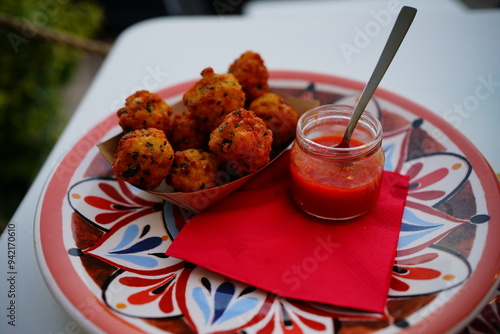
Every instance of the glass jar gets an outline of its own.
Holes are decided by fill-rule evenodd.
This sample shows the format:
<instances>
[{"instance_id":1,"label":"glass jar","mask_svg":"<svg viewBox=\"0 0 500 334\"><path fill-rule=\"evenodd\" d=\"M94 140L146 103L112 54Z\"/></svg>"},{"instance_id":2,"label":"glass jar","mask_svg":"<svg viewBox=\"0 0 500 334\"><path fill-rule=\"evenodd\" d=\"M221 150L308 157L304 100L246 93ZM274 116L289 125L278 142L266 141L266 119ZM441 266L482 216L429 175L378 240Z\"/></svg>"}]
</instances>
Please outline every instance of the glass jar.
<instances>
[{"instance_id":1,"label":"glass jar","mask_svg":"<svg viewBox=\"0 0 500 334\"><path fill-rule=\"evenodd\" d=\"M291 150L290 163L290 172L291 176L290 187L292 198L299 207L310 215L331 220L341 220L355 218L369 211L375 204L379 196L385 156L381 147L382 137L382 127L378 119L368 112L363 113L352 135L349 148L339 148L331 147L340 142L353 112L353 107L342 105L324 105L308 111L299 118L296 133L296 138Z\"/></svg>"}]
</instances>

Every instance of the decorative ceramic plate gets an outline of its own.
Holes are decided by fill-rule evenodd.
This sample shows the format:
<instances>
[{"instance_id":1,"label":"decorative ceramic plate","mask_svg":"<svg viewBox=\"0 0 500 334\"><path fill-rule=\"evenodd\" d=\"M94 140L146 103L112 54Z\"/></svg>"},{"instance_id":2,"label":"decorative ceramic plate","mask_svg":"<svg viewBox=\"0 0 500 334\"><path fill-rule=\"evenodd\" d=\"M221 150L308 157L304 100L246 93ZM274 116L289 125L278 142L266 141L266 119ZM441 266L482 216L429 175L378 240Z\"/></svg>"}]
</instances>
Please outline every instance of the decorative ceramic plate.
<instances>
[{"instance_id":1,"label":"decorative ceramic plate","mask_svg":"<svg viewBox=\"0 0 500 334\"><path fill-rule=\"evenodd\" d=\"M214 333L366 333L376 331L390 333L404 330L409 333L458 331L467 326L467 331L487 332L499 324L498 300L484 306L496 296L500 263L500 193L497 178L479 152L457 131L434 114L411 101L380 89L367 109L380 117L384 130L383 148L386 155L385 169L409 175L410 187L404 214L385 315L379 316L341 310L328 306L286 299L226 278L175 258L167 257L165 252L184 224L185 212L171 204L116 180L109 165L100 154L95 145L121 132L115 115L109 116L78 141L60 162L48 180L37 211L35 238L38 259L47 284L69 314L90 332L123 333L187 333L191 332ZM318 100L322 103L352 103L363 87L362 83L320 74L271 71L270 86L285 94ZM169 103L177 103L192 81L157 92Z\"/></svg>"}]
</instances>

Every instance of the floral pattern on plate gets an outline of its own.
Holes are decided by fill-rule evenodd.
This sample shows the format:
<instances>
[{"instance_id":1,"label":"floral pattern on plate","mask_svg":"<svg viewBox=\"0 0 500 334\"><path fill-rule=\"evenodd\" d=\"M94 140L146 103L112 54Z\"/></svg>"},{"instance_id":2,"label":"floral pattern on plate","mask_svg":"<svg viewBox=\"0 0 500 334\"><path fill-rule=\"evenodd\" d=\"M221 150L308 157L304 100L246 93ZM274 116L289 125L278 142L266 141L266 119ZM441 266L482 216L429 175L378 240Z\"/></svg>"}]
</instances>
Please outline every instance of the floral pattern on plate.
<instances>
[{"instance_id":1,"label":"floral pattern on plate","mask_svg":"<svg viewBox=\"0 0 500 334\"><path fill-rule=\"evenodd\" d=\"M452 298L471 276L482 253L480 240L484 240L491 218L486 207L480 205L485 197L471 163L458 147L446 146L432 135L434 126L418 116L383 99L371 101L373 112L381 118L385 133L383 147L386 154L385 169L408 175L410 179L410 188L404 213L400 237L392 274L392 280L385 314L370 314L283 298L222 276L178 259L166 256L165 251L181 229L189 214L173 205L115 179L109 167L97 170L93 166L103 159L94 147L87 154L88 165L73 176L64 205L69 207L66 220L70 221L72 240L66 240L66 250L76 271L84 271L97 288L91 289L103 304L124 321L145 332L256 333L309 333L370 332L383 329L392 332L411 327L426 317L429 312ZM304 81L302 88L296 83L275 90L292 95L318 99L322 103L354 103L356 96L339 93L333 84L328 90L317 89L314 83ZM486 315L476 318L469 327L479 331L494 326L491 317L498 319L498 301L485 307Z\"/></svg>"}]
</instances>

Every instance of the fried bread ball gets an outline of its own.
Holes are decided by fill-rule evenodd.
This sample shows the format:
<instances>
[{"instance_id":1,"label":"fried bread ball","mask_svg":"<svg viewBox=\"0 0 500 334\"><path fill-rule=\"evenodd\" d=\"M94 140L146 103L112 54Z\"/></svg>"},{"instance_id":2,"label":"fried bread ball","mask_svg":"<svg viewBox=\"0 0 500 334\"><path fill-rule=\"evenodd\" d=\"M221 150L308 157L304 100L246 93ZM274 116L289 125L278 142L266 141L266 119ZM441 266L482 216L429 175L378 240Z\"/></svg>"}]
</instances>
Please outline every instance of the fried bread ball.
<instances>
[{"instance_id":1,"label":"fried bread ball","mask_svg":"<svg viewBox=\"0 0 500 334\"><path fill-rule=\"evenodd\" d=\"M221 125L210 134L209 146L211 151L228 163L238 176L242 176L256 171L268 163L273 139L273 133L260 118L256 117L253 112L245 109L239 109L227 115Z\"/></svg>"},{"instance_id":2,"label":"fried bread ball","mask_svg":"<svg viewBox=\"0 0 500 334\"><path fill-rule=\"evenodd\" d=\"M187 149L189 150L176 151L174 157L174 161L169 175L167 181L176 191L183 192L193 192L212 188L219 185L217 181L218 172L221 165L221 160L213 153L197 149Z\"/></svg>"},{"instance_id":3,"label":"fried bread ball","mask_svg":"<svg viewBox=\"0 0 500 334\"><path fill-rule=\"evenodd\" d=\"M169 137L170 142L175 151L180 151L193 148L208 148L208 135L198 129L197 122L188 111L183 113L175 113L172 118L172 131Z\"/></svg>"},{"instance_id":4,"label":"fried bread ball","mask_svg":"<svg viewBox=\"0 0 500 334\"><path fill-rule=\"evenodd\" d=\"M129 132L136 129L155 128L162 130L167 134L171 131L171 126L170 117L174 110L158 95L145 90L140 90L126 98L125 106L117 111L117 114L119 118L119 124L122 128L124 132Z\"/></svg>"},{"instance_id":5,"label":"fried bread ball","mask_svg":"<svg viewBox=\"0 0 500 334\"><path fill-rule=\"evenodd\" d=\"M263 60L259 54L251 51L247 51L231 64L228 72L233 74L242 86L248 102L268 92L269 91L268 82L269 75Z\"/></svg>"},{"instance_id":6,"label":"fried bread ball","mask_svg":"<svg viewBox=\"0 0 500 334\"><path fill-rule=\"evenodd\" d=\"M150 128L146 129L137 129L123 135L120 140L115 153L115 160L112 165L115 174L120 178L140 188L149 189L153 189L157 188L170 172L174 157L174 152L163 131L155 128Z\"/></svg>"},{"instance_id":7,"label":"fried bread ball","mask_svg":"<svg viewBox=\"0 0 500 334\"><path fill-rule=\"evenodd\" d=\"M245 94L235 76L231 74L216 74L210 66L201 72L202 78L191 87L183 96L183 103L198 123L200 130L209 133L219 125L227 114L233 111L244 107L245 101Z\"/></svg>"},{"instance_id":8,"label":"fried bread ball","mask_svg":"<svg viewBox=\"0 0 500 334\"><path fill-rule=\"evenodd\" d=\"M300 117L299 113L280 96L274 93L268 93L259 97L252 102L249 107L258 117L260 117L273 132L273 147L277 147L289 143L295 136L296 128L298 120Z\"/></svg>"}]
</instances>

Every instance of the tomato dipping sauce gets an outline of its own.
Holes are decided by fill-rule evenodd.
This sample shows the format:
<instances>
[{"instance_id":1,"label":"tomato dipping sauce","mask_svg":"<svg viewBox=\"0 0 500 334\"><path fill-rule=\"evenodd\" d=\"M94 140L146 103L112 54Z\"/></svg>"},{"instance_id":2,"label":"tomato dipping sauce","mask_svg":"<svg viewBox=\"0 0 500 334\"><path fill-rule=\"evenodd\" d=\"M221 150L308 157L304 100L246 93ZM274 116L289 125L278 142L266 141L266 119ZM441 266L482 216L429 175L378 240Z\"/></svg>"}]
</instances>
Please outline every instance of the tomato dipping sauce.
<instances>
[{"instance_id":1,"label":"tomato dipping sauce","mask_svg":"<svg viewBox=\"0 0 500 334\"><path fill-rule=\"evenodd\" d=\"M336 148L332 146L340 142L346 125L350 117L351 107L333 105L335 106L322 106L309 111L302 116L297 127L297 136L291 151L290 172L291 177L290 190L293 199L300 208L311 215L326 219L337 220L355 218L367 212L375 205L379 195L384 162L384 154L381 148L381 126L377 119L370 115L363 114L369 121L361 119L351 139L349 148Z\"/></svg>"}]
</instances>

